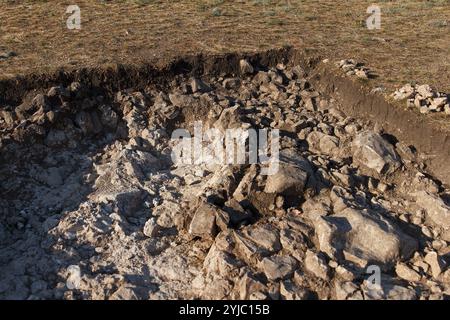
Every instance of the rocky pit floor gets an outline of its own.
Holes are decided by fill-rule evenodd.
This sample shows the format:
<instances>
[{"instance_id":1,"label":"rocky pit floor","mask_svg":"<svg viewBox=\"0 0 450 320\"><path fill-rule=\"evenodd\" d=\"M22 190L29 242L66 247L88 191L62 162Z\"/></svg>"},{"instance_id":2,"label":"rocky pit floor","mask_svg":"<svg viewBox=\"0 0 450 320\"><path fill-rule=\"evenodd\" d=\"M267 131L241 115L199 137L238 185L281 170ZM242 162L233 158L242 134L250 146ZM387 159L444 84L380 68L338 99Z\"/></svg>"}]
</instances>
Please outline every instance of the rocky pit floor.
<instances>
[{"instance_id":1,"label":"rocky pit floor","mask_svg":"<svg viewBox=\"0 0 450 320\"><path fill-rule=\"evenodd\" d=\"M242 62L242 76L226 75L199 79L177 76L166 85L152 85L140 93L132 90L117 92L113 98L102 96L76 83L52 88L45 94L38 94L3 115L1 125L0 244L0 299L399 299L447 299L450 295L450 193L427 172L421 156L413 148L380 131L376 125L345 116L336 101L314 90L300 66L259 69ZM170 134L177 128L192 128L194 121L202 121L205 128L278 128L281 133L279 170L275 175L264 176L259 165L174 165L170 157L174 144ZM374 284L372 277L379 269L381 282Z\"/></svg>"}]
</instances>

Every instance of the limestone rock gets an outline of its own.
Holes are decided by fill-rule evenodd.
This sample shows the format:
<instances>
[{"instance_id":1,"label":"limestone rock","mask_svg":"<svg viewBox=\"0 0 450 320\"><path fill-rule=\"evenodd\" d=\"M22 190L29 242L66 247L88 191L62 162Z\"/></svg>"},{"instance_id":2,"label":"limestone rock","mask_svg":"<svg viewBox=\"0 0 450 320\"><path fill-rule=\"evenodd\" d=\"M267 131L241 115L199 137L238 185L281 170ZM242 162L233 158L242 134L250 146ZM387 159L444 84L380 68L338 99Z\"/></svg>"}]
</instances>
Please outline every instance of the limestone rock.
<instances>
[{"instance_id":1,"label":"limestone rock","mask_svg":"<svg viewBox=\"0 0 450 320\"><path fill-rule=\"evenodd\" d=\"M341 282L337 280L335 282L335 291L336 299L341 300L363 300L363 298L359 290L359 287L353 283L348 281L342 282ZM361 299L357 299L359 295L361 295Z\"/></svg>"},{"instance_id":2,"label":"limestone rock","mask_svg":"<svg viewBox=\"0 0 450 320\"><path fill-rule=\"evenodd\" d=\"M393 146L383 139L379 134L372 132L363 132L356 136L353 142L353 156L354 160L362 165L374 170L380 174L388 174L392 173L400 167L400 160Z\"/></svg>"},{"instance_id":3,"label":"limestone rock","mask_svg":"<svg viewBox=\"0 0 450 320\"><path fill-rule=\"evenodd\" d=\"M237 285L238 286L239 294L239 298L243 300L245 299L249 299L251 295L257 292L262 292L267 291L267 287L261 282L252 275L251 273L247 272L239 281Z\"/></svg>"},{"instance_id":4,"label":"limestone rock","mask_svg":"<svg viewBox=\"0 0 450 320\"><path fill-rule=\"evenodd\" d=\"M249 239L265 250L271 253L279 251L281 248L279 233L277 230L273 230L266 226L262 226L258 227L253 227L246 229L244 233L247 237Z\"/></svg>"},{"instance_id":5,"label":"limestone rock","mask_svg":"<svg viewBox=\"0 0 450 320\"><path fill-rule=\"evenodd\" d=\"M152 238L158 236L160 229L160 227L156 222L155 218L151 218L145 223L144 227L143 232L147 237Z\"/></svg>"},{"instance_id":6,"label":"limestone rock","mask_svg":"<svg viewBox=\"0 0 450 320\"><path fill-rule=\"evenodd\" d=\"M5 122L8 126L13 124L17 119L15 113L9 111L3 110L0 111L0 116Z\"/></svg>"},{"instance_id":7,"label":"limestone rock","mask_svg":"<svg viewBox=\"0 0 450 320\"><path fill-rule=\"evenodd\" d=\"M301 195L305 187L308 177L308 173L298 167L289 164L281 163L280 164L278 171L274 174L268 176L267 179L264 191L267 193L273 193L288 196L297 195Z\"/></svg>"},{"instance_id":8,"label":"limestone rock","mask_svg":"<svg viewBox=\"0 0 450 320\"><path fill-rule=\"evenodd\" d=\"M220 250L215 243L210 249L205 259L203 264L203 268L207 274L218 275L224 277L228 276L232 276L232 273L242 266L242 262L238 260L231 254L227 252Z\"/></svg>"},{"instance_id":9,"label":"limestone rock","mask_svg":"<svg viewBox=\"0 0 450 320\"><path fill-rule=\"evenodd\" d=\"M265 258L261 262L261 267L264 272L269 280L276 281L276 280L285 279L291 276L295 270L297 266L297 261L293 258L289 256L274 256Z\"/></svg>"},{"instance_id":10,"label":"limestone rock","mask_svg":"<svg viewBox=\"0 0 450 320\"><path fill-rule=\"evenodd\" d=\"M439 276L444 270L445 266L445 262L436 252L432 251L428 253L425 255L424 260L431 268L431 272L433 276L436 280Z\"/></svg>"},{"instance_id":11,"label":"limestone rock","mask_svg":"<svg viewBox=\"0 0 450 320\"><path fill-rule=\"evenodd\" d=\"M450 207L445 204L442 199L425 191L420 191L415 194L417 204L423 208L426 212L426 215L432 223L445 229L446 230L450 229Z\"/></svg>"},{"instance_id":12,"label":"limestone rock","mask_svg":"<svg viewBox=\"0 0 450 320\"><path fill-rule=\"evenodd\" d=\"M214 127L220 130L224 133L227 129L233 129L240 128L241 126L239 106L235 106L233 107L225 108L222 112L218 120L214 123Z\"/></svg>"},{"instance_id":13,"label":"limestone rock","mask_svg":"<svg viewBox=\"0 0 450 320\"><path fill-rule=\"evenodd\" d=\"M338 213L330 216L322 217L314 221L317 235L321 245L320 249L331 256L338 255L344 250L362 259L375 262L383 265L392 266L399 259L408 259L416 249L418 245L417 241L404 233L390 222L374 212L365 213L352 208L348 208Z\"/></svg>"},{"instance_id":14,"label":"limestone rock","mask_svg":"<svg viewBox=\"0 0 450 320\"><path fill-rule=\"evenodd\" d=\"M254 69L252 65L245 59L241 59L239 63L241 74L252 74L254 71Z\"/></svg>"},{"instance_id":15,"label":"limestone rock","mask_svg":"<svg viewBox=\"0 0 450 320\"><path fill-rule=\"evenodd\" d=\"M70 265L67 269L68 277L66 282L67 288L71 290L78 289L80 288L81 282L81 271L79 266L77 265Z\"/></svg>"},{"instance_id":16,"label":"limestone rock","mask_svg":"<svg viewBox=\"0 0 450 320\"><path fill-rule=\"evenodd\" d=\"M409 287L404 286L396 281L396 280L384 274L381 274L380 282L379 284L373 283L365 279L361 287L363 291L365 301L366 300L380 300L384 299L389 300L412 300L417 299L417 294L415 290Z\"/></svg>"},{"instance_id":17,"label":"limestone rock","mask_svg":"<svg viewBox=\"0 0 450 320\"><path fill-rule=\"evenodd\" d=\"M328 278L328 274L329 270L328 266L322 257L313 252L309 250L307 250L304 262L306 270L307 270L316 276L317 277L327 281Z\"/></svg>"},{"instance_id":18,"label":"limestone rock","mask_svg":"<svg viewBox=\"0 0 450 320\"><path fill-rule=\"evenodd\" d=\"M116 194L112 194L109 198L116 202L119 213L128 216L133 216L142 204L142 200L144 195L143 191L139 189L131 189L131 190L120 192ZM108 198L105 194L105 199Z\"/></svg>"},{"instance_id":19,"label":"limestone rock","mask_svg":"<svg viewBox=\"0 0 450 320\"><path fill-rule=\"evenodd\" d=\"M196 211L190 224L189 229L189 233L193 235L208 238L214 237L217 233L215 206L207 203L203 203L205 204L200 205Z\"/></svg>"},{"instance_id":20,"label":"limestone rock","mask_svg":"<svg viewBox=\"0 0 450 320\"><path fill-rule=\"evenodd\" d=\"M398 277L408 281L415 282L420 281L421 277L416 271L410 268L405 264L400 262L401 263L397 263L395 270Z\"/></svg>"},{"instance_id":21,"label":"limestone rock","mask_svg":"<svg viewBox=\"0 0 450 320\"><path fill-rule=\"evenodd\" d=\"M308 299L309 295L309 291L305 289L300 287L290 280L286 280L281 282L280 287L280 292L282 299L287 300L304 300Z\"/></svg>"}]
</instances>

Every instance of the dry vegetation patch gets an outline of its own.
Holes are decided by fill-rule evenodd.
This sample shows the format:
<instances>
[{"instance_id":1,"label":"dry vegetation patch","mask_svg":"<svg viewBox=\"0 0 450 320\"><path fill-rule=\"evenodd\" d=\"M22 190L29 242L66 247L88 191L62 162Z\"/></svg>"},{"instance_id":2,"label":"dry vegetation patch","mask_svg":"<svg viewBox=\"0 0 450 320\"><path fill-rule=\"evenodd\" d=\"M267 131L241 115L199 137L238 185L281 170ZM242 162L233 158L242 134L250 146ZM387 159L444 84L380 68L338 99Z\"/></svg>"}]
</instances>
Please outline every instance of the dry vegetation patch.
<instances>
[{"instance_id":1,"label":"dry vegetation patch","mask_svg":"<svg viewBox=\"0 0 450 320\"><path fill-rule=\"evenodd\" d=\"M352 58L365 62L381 76L373 82L374 86L384 86L389 89L393 89L407 82L429 83L444 91L450 91L449 55L450 41L449 30L450 0L415 1L377 1L382 11L382 30L367 30L365 23L367 16L366 9L373 2L352 0L339 2L332 0L311 1L293 0L272 1L268 0L238 1L213 0L205 1L93 1L79 0L75 2L81 8L82 30L67 30L65 9L73 2L63 1L12 1L2 0L0 14L0 51L13 52L17 55L0 61L0 78L8 78L20 74L51 71L61 67L72 68L111 63L139 63L143 61L161 63L179 55L197 53L220 53L239 50L254 51L288 44L297 47L303 47L337 59Z\"/></svg>"}]
</instances>

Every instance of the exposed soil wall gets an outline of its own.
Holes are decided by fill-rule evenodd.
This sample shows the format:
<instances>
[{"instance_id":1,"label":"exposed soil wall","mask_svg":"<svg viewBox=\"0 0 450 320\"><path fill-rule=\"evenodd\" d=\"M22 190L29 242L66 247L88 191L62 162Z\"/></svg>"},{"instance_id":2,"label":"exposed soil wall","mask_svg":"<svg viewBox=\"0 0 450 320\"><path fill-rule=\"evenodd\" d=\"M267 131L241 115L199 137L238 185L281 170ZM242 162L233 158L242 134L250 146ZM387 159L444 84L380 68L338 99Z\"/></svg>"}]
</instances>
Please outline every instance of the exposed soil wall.
<instances>
[{"instance_id":1,"label":"exposed soil wall","mask_svg":"<svg viewBox=\"0 0 450 320\"><path fill-rule=\"evenodd\" d=\"M430 118L418 114L412 110L408 110L396 107L386 101L382 96L368 92L368 90L357 83L348 78L338 74L326 65L322 65L314 70L312 78L314 85L324 92L336 98L341 104L341 110L356 118L363 118L379 124L384 130L387 133L414 146L425 159L424 160L431 173L438 177L445 184L450 185L450 167L448 163L450 159L450 135L436 127Z\"/></svg>"}]
</instances>

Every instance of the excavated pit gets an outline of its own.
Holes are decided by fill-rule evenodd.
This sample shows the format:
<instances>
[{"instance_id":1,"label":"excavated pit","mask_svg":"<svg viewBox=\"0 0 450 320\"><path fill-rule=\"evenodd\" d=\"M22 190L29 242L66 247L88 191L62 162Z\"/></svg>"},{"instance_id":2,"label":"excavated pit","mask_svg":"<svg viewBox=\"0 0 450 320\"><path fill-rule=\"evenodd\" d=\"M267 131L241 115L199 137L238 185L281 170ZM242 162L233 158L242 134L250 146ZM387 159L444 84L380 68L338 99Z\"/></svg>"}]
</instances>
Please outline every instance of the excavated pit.
<instances>
[{"instance_id":1,"label":"excavated pit","mask_svg":"<svg viewBox=\"0 0 450 320\"><path fill-rule=\"evenodd\" d=\"M440 168L446 151L432 163L423 155L425 138L414 143L395 131L387 111L384 119L374 119L366 109L356 118L354 105L364 106L364 102L350 103L348 84L340 88L332 82L333 75L297 53L282 50L253 55L229 55L211 59L201 58L175 63L166 72L153 70L136 80L120 71L110 79L93 76L89 82L76 74L47 79L33 88L31 80L20 88L4 87L4 103L1 141L0 254L0 299L411 299L447 299L450 295L449 245L450 237L449 191L445 186L447 168ZM194 124L200 121L205 129L280 129L280 168L274 175L264 175L260 164L229 165L206 162L191 165L175 163L171 156L177 142L170 137L175 129L185 129L194 135ZM380 271L380 283L374 286L369 278L373 269Z\"/></svg>"}]
</instances>

